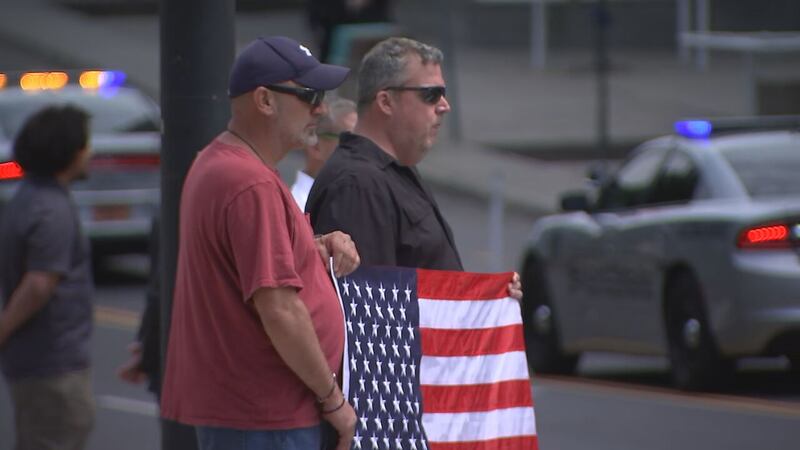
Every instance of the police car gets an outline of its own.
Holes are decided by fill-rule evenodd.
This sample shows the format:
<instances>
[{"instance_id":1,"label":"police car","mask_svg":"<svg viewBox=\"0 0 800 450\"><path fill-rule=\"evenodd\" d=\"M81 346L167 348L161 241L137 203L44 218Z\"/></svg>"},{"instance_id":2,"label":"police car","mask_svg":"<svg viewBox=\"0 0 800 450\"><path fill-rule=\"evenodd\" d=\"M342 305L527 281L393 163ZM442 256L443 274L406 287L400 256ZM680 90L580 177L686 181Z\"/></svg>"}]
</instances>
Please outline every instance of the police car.
<instances>
[{"instance_id":1,"label":"police car","mask_svg":"<svg viewBox=\"0 0 800 450\"><path fill-rule=\"evenodd\" d=\"M159 205L160 120L160 112L156 103L140 91L125 84L125 74L121 72L92 70L74 73L62 71L16 73L0 73L0 208L12 195L23 173L14 161L12 148L14 136L28 116L47 105L55 103L70 103L86 110L91 116L91 145L93 152L88 179L75 182L72 186L74 199L79 209L83 226L91 241L93 256L98 257L111 254L146 251L151 219Z\"/></svg>"},{"instance_id":2,"label":"police car","mask_svg":"<svg viewBox=\"0 0 800 450\"><path fill-rule=\"evenodd\" d=\"M605 351L668 356L675 385L685 389L710 389L734 369L737 357L786 355L794 368L800 367L800 120L794 116L720 121L695 120L676 122L674 134L649 141L636 148L615 174L605 178L594 192L575 192L562 196L562 213L538 219L529 238L521 270L525 292L523 312L529 364L535 372L566 373L573 371L582 351Z\"/></svg>"}]
</instances>

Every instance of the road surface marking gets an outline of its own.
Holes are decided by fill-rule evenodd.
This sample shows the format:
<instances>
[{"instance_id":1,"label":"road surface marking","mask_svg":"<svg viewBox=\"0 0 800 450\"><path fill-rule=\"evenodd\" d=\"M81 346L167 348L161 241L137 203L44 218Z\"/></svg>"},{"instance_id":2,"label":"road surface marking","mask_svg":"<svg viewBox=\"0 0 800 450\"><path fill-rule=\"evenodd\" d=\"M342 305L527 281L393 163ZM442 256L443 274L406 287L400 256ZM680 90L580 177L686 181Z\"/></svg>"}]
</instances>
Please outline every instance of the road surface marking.
<instances>
[{"instance_id":1,"label":"road surface marking","mask_svg":"<svg viewBox=\"0 0 800 450\"><path fill-rule=\"evenodd\" d=\"M138 329L141 315L133 311L117 308L98 305L94 307L94 318L97 323L101 325L128 330L134 330Z\"/></svg>"},{"instance_id":2,"label":"road surface marking","mask_svg":"<svg viewBox=\"0 0 800 450\"><path fill-rule=\"evenodd\" d=\"M742 411L746 411L751 413L786 416L791 418L800 417L800 405L786 401L761 399L730 395L703 393L694 393L677 391L666 388L643 386L607 381L587 379L575 379L550 375L544 376L540 375L534 377L542 386L588 392L592 394L604 394L626 395L635 394L637 398L646 397L652 400L675 403L682 406L692 406L697 408Z\"/></svg>"},{"instance_id":3,"label":"road surface marking","mask_svg":"<svg viewBox=\"0 0 800 450\"><path fill-rule=\"evenodd\" d=\"M158 405L152 401L145 401L116 396L105 395L97 397L97 403L101 408L151 417L158 417Z\"/></svg>"}]
</instances>

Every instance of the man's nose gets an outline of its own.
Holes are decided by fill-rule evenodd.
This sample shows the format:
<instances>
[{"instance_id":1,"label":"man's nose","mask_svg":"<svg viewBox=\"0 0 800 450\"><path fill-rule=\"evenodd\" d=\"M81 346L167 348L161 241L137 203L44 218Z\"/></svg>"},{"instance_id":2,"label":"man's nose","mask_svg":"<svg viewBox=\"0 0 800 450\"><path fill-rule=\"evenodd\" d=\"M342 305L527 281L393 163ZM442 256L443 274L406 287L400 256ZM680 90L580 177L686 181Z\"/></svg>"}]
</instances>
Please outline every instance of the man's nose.
<instances>
[{"instance_id":1,"label":"man's nose","mask_svg":"<svg viewBox=\"0 0 800 450\"><path fill-rule=\"evenodd\" d=\"M328 114L328 108L327 103L323 101L319 105L312 107L312 114L315 115L319 116Z\"/></svg>"},{"instance_id":2,"label":"man's nose","mask_svg":"<svg viewBox=\"0 0 800 450\"><path fill-rule=\"evenodd\" d=\"M439 102L436 106L436 112L439 114L444 114L450 112L451 108L450 104L445 96L442 96Z\"/></svg>"}]
</instances>

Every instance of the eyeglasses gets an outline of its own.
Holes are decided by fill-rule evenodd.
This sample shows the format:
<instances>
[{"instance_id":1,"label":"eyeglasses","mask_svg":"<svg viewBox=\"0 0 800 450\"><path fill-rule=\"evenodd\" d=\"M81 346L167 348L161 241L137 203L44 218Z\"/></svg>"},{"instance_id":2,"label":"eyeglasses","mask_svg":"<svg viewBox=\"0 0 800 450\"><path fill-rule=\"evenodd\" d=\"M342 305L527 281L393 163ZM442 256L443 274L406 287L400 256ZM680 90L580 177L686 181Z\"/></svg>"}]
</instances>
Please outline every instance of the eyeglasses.
<instances>
[{"instance_id":1,"label":"eyeglasses","mask_svg":"<svg viewBox=\"0 0 800 450\"><path fill-rule=\"evenodd\" d=\"M446 96L446 86L390 86L390 87L383 88L387 90L404 91L418 91L421 100L425 103L432 105L437 104L441 99L441 98Z\"/></svg>"},{"instance_id":2,"label":"eyeglasses","mask_svg":"<svg viewBox=\"0 0 800 450\"><path fill-rule=\"evenodd\" d=\"M273 91L288 94L292 94L302 101L307 103L314 107L317 107L322 104L325 96L325 90L319 90L303 87L298 87L282 85L267 85L266 88Z\"/></svg>"}]
</instances>

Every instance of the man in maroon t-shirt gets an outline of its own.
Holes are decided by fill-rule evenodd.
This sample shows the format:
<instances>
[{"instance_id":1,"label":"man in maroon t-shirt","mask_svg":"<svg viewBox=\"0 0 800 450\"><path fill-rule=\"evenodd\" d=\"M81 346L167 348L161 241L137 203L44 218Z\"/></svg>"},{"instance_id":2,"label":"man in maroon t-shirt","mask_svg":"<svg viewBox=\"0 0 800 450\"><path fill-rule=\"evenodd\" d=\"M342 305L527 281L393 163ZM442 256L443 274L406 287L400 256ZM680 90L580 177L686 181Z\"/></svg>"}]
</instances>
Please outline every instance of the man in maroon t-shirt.
<instances>
[{"instance_id":1,"label":"man in maroon t-shirt","mask_svg":"<svg viewBox=\"0 0 800 450\"><path fill-rule=\"evenodd\" d=\"M232 115L228 128L199 153L188 173L181 198L179 255L171 327L161 405L164 417L195 426L201 450L239 448L317 449L321 447L321 418L329 422L339 434L337 449L349 449L357 417L336 383L344 345L343 314L324 264L332 256L337 277L356 269L360 261L350 237L339 231L315 238L308 222L274 167L290 150L314 143L316 122L324 111L323 93L340 85L349 69L319 63L306 48L289 38L271 37L254 40L236 59L229 78Z\"/></svg>"}]
</instances>

